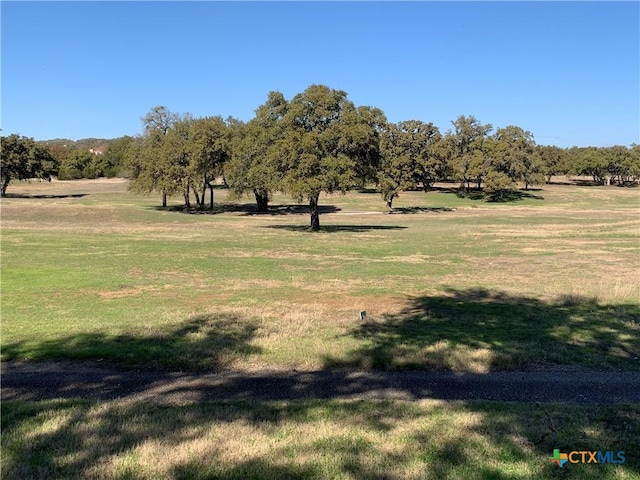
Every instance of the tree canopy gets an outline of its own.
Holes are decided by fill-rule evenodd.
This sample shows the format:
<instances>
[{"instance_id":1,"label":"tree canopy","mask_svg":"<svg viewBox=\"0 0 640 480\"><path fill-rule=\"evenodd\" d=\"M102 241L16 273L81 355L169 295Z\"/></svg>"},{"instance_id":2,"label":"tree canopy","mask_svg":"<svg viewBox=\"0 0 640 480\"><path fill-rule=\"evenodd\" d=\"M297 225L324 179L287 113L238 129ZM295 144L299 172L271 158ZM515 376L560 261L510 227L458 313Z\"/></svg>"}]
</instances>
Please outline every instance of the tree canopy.
<instances>
[{"instance_id":1,"label":"tree canopy","mask_svg":"<svg viewBox=\"0 0 640 480\"><path fill-rule=\"evenodd\" d=\"M164 107L155 107L143 118L144 136L130 143L129 156L136 159L130 165L133 190L145 192L158 191L163 193L163 206L167 195L183 194L186 206L190 206L189 195L195 195L197 208L204 208L205 191L209 187L213 206L213 180L221 175L230 189L230 198L237 199L246 194L254 195L258 212L266 212L274 192L281 191L309 204L311 229L320 229L318 204L321 193L343 192L374 182L390 209L394 199L404 190L421 188L427 191L438 181L459 182L462 194L474 189L491 198L503 198L511 190L549 182L555 174L591 175L598 184L611 180L621 184L637 181L640 176L640 147L577 148L569 149L536 145L533 134L515 125L494 129L493 125L483 123L473 116L459 116L452 122L452 129L442 134L434 124L416 120L388 122L383 112L376 107L355 105L344 91L321 85L312 85L289 100L279 91L269 92L266 101L255 110L255 116L246 123L230 118L225 121L220 117L195 118L170 112Z\"/></svg>"},{"instance_id":2,"label":"tree canopy","mask_svg":"<svg viewBox=\"0 0 640 480\"><path fill-rule=\"evenodd\" d=\"M447 145L437 127L431 123L426 123L416 120L387 124L381 142L381 147L383 162L378 174L378 180L383 198L391 209L393 199L399 195L399 191L416 188L420 184L426 192L440 178L446 176Z\"/></svg>"},{"instance_id":3,"label":"tree canopy","mask_svg":"<svg viewBox=\"0 0 640 480\"><path fill-rule=\"evenodd\" d=\"M320 192L332 193L337 190L347 191L355 182L355 162L340 147L346 110L356 108L348 101L346 92L317 85L312 85L302 93L294 97L283 120L284 124L283 138L278 142L278 148L284 163L283 189L299 200L307 199L310 207L311 229L316 230L320 229L318 206Z\"/></svg>"},{"instance_id":4,"label":"tree canopy","mask_svg":"<svg viewBox=\"0 0 640 480\"><path fill-rule=\"evenodd\" d=\"M277 155L282 159L283 172L282 187L295 198L308 200L310 208L310 226L312 230L320 230L318 202L320 193L346 192L358 183L357 163L370 148L370 138L376 134L365 129L375 129L375 122L363 111L359 111L347 97L347 93L341 90L335 90L323 85L312 85L303 92L296 95L291 101L282 119L283 127L281 138L276 144Z\"/></svg>"},{"instance_id":5,"label":"tree canopy","mask_svg":"<svg viewBox=\"0 0 640 480\"><path fill-rule=\"evenodd\" d=\"M231 130L232 154L224 169L226 179L234 197L238 198L248 192L253 192L259 212L267 212L269 202L273 193L282 188L283 170L278 143L283 135L284 124L283 120L288 108L288 103L282 94L274 91L269 93L267 101L256 109L256 116L246 124L237 123L230 125Z\"/></svg>"},{"instance_id":6,"label":"tree canopy","mask_svg":"<svg viewBox=\"0 0 640 480\"><path fill-rule=\"evenodd\" d=\"M2 197L6 196L6 191L11 180L23 180L33 178L38 178L51 181L51 177L57 174L58 164L57 160L49 152L44 146L36 143L33 138L24 137L17 134L12 134L6 137L2 136L0 145L2 153L1 159L0 178L0 194Z\"/></svg>"},{"instance_id":7,"label":"tree canopy","mask_svg":"<svg viewBox=\"0 0 640 480\"><path fill-rule=\"evenodd\" d=\"M380 109L365 106L357 107L347 97L347 93L321 85L312 85L303 92L296 95L288 102L280 92L270 92L266 102L257 108L255 117L237 130L234 138L231 158L225 166L225 174L233 194L237 197L251 191L255 196L259 211L266 211L273 192L279 190L289 193L299 201L309 201L311 230L319 230L318 200L321 193L344 192L358 185L364 186L366 182L375 180L380 161L380 135L387 120Z\"/></svg>"},{"instance_id":8,"label":"tree canopy","mask_svg":"<svg viewBox=\"0 0 640 480\"><path fill-rule=\"evenodd\" d=\"M17 135L3 138L2 195L11 180L34 177L47 178L56 173L60 179L94 178L102 176L126 175L130 180L130 189L137 192L162 194L162 205L167 206L167 196L182 195L186 208L192 208L191 198L195 197L195 208L204 209L207 188L210 194L209 208L213 208L213 185L219 177L230 190L229 199L238 199L247 194L254 195L259 212L267 212L274 193L281 191L309 204L311 229L320 229L318 202L322 193L342 192L375 184L389 208L402 191L421 188L426 192L438 181L458 182L461 196L473 190L488 199L502 197L514 189L550 182L555 175L591 176L595 184L629 185L640 179L640 146L576 147L566 149L536 144L532 133L513 125L495 129L472 116L461 115L451 122L452 128L443 134L434 124L417 120L389 122L380 108L354 105L345 91L314 84L287 100L280 91L269 92L266 101L255 110L255 116L246 123L232 117L210 116L199 118L172 112L164 106L153 107L142 119L143 132L140 136L115 139L54 140L41 144Z\"/></svg>"}]
</instances>

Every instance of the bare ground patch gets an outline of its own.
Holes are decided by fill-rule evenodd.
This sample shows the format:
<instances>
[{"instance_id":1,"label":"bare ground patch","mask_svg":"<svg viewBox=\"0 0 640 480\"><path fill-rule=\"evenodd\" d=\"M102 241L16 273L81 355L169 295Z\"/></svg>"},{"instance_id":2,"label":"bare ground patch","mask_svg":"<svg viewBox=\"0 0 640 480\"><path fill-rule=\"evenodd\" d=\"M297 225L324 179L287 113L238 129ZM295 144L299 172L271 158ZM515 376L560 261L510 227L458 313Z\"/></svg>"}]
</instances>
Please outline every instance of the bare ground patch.
<instances>
[{"instance_id":1,"label":"bare ground patch","mask_svg":"<svg viewBox=\"0 0 640 480\"><path fill-rule=\"evenodd\" d=\"M141 287L136 288L125 288L117 290L112 291L108 291L98 292L99 298L105 300L122 298L135 296L141 294L145 291L153 290L153 288L147 287L145 288Z\"/></svg>"}]
</instances>

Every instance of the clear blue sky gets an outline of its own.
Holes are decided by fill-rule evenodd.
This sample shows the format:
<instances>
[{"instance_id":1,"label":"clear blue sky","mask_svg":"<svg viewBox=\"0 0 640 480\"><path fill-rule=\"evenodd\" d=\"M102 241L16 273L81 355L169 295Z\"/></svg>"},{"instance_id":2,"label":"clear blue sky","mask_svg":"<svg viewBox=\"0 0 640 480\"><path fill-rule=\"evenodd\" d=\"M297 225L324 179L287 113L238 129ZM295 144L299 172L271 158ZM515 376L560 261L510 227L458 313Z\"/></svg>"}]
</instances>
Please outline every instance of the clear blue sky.
<instances>
[{"instance_id":1,"label":"clear blue sky","mask_svg":"<svg viewBox=\"0 0 640 480\"><path fill-rule=\"evenodd\" d=\"M640 2L485 2L329 3L197 2L1 2L2 134L18 133L38 139L99 137L108 138L142 133L141 119L153 106L164 105L172 111L196 116L219 115L249 120L271 90L280 90L288 99L315 82L346 91L356 104L380 107L391 121L417 119L435 123L444 133L458 115L471 115L498 128L515 124L532 132L537 143L573 146L640 143Z\"/></svg>"}]
</instances>

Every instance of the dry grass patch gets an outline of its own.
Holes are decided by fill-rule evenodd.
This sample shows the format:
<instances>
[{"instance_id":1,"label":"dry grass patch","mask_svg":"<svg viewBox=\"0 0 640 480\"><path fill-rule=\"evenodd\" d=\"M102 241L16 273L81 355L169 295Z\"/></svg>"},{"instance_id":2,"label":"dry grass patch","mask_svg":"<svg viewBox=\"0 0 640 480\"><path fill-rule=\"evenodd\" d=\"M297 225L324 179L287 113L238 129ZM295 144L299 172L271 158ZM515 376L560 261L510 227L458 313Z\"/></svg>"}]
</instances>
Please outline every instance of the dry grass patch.
<instances>
[{"instance_id":1,"label":"dry grass patch","mask_svg":"<svg viewBox=\"0 0 640 480\"><path fill-rule=\"evenodd\" d=\"M373 259L372 262L394 262L416 264L425 264L434 257L432 255L414 254L415 255L393 256L389 256L379 259Z\"/></svg>"},{"instance_id":2,"label":"dry grass patch","mask_svg":"<svg viewBox=\"0 0 640 480\"><path fill-rule=\"evenodd\" d=\"M130 297L134 296L139 295L145 291L149 291L149 288L124 288L119 290L99 292L98 295L100 299L104 299L109 300L109 299Z\"/></svg>"},{"instance_id":3,"label":"dry grass patch","mask_svg":"<svg viewBox=\"0 0 640 480\"><path fill-rule=\"evenodd\" d=\"M561 471L547 459L555 447L564 450L633 450L635 440L640 433L640 412L637 407L576 406L517 404L502 404L490 402L447 402L423 400L417 402L327 401L269 402L217 402L186 406L159 407L149 403L53 401L32 403L8 402L2 409L3 422L2 451L3 474L9 478L123 478L156 479L185 478L256 479L279 478L303 479L322 478L350 479L357 478L433 479L540 478L594 479L637 478L640 473L640 463L630 454L627 463L617 466L570 465Z\"/></svg>"}]
</instances>

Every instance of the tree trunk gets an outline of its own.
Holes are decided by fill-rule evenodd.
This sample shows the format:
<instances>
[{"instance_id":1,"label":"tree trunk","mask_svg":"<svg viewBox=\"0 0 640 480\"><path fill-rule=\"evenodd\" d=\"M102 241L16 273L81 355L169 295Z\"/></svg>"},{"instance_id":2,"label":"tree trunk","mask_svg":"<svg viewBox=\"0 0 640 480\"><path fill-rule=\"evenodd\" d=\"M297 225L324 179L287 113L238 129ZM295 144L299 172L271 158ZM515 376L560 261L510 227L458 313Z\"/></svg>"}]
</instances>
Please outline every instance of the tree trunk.
<instances>
[{"instance_id":1,"label":"tree trunk","mask_svg":"<svg viewBox=\"0 0 640 480\"><path fill-rule=\"evenodd\" d=\"M392 210L392 204L394 199L396 195L394 194L392 194L386 201L386 205L389 210Z\"/></svg>"},{"instance_id":2,"label":"tree trunk","mask_svg":"<svg viewBox=\"0 0 640 480\"><path fill-rule=\"evenodd\" d=\"M210 194L210 209L213 210L214 206L214 196L213 185L211 184L209 184Z\"/></svg>"},{"instance_id":3,"label":"tree trunk","mask_svg":"<svg viewBox=\"0 0 640 480\"><path fill-rule=\"evenodd\" d=\"M2 184L0 187L0 197L6 197L6 191L8 186L10 182L10 177L6 176L8 177L3 178L2 183Z\"/></svg>"},{"instance_id":4,"label":"tree trunk","mask_svg":"<svg viewBox=\"0 0 640 480\"><path fill-rule=\"evenodd\" d=\"M265 213L269 212L268 211L268 195L262 194L257 190L254 190L254 195L256 200L258 212Z\"/></svg>"},{"instance_id":5,"label":"tree trunk","mask_svg":"<svg viewBox=\"0 0 640 480\"><path fill-rule=\"evenodd\" d=\"M194 187L194 192L196 203L196 207L200 207L201 205L201 201L200 196L197 190Z\"/></svg>"},{"instance_id":6,"label":"tree trunk","mask_svg":"<svg viewBox=\"0 0 640 480\"><path fill-rule=\"evenodd\" d=\"M206 176L204 176L203 179L202 191L200 207L203 208L204 208L205 201L206 189L208 184Z\"/></svg>"},{"instance_id":7,"label":"tree trunk","mask_svg":"<svg viewBox=\"0 0 640 480\"><path fill-rule=\"evenodd\" d=\"M167 195L163 190L162 195L162 207L165 208L167 207Z\"/></svg>"},{"instance_id":8,"label":"tree trunk","mask_svg":"<svg viewBox=\"0 0 640 480\"><path fill-rule=\"evenodd\" d=\"M309 199L310 212L310 216L311 224L310 223L311 230L316 231L320 230L319 213L318 208L318 204L319 194L315 194L317 195L312 195Z\"/></svg>"},{"instance_id":9,"label":"tree trunk","mask_svg":"<svg viewBox=\"0 0 640 480\"><path fill-rule=\"evenodd\" d=\"M187 208L191 208L190 199L190 186L188 183L184 192L185 206Z\"/></svg>"}]
</instances>

